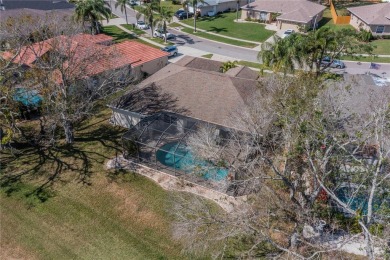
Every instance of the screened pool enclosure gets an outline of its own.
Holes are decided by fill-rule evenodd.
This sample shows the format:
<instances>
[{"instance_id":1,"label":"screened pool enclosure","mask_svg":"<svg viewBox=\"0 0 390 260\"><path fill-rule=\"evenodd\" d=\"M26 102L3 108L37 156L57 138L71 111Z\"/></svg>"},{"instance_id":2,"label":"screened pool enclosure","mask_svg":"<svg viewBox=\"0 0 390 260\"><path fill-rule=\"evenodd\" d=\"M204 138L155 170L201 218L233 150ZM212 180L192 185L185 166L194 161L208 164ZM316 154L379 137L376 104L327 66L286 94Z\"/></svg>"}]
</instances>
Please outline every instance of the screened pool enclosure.
<instances>
[{"instance_id":1,"label":"screened pool enclosure","mask_svg":"<svg viewBox=\"0 0 390 260\"><path fill-rule=\"evenodd\" d=\"M129 130L123 137L123 144L125 156L145 165L176 176L182 176L186 179L201 184L209 186L211 185L221 191L226 191L227 187L227 180L229 177L229 169L219 166L196 155L188 144L187 139L192 135L202 126L212 126L215 131L215 137L219 139L221 143L228 134L229 130L223 127L180 115L165 113L161 113L143 119Z\"/></svg>"}]
</instances>

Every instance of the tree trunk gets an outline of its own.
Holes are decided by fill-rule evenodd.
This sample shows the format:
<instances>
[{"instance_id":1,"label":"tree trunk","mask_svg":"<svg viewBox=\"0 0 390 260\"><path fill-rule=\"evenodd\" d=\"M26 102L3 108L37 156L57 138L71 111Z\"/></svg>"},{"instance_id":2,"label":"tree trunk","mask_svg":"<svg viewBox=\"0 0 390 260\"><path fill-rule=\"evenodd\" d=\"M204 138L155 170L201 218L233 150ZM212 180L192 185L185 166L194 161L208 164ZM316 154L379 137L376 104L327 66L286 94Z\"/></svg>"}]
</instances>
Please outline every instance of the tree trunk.
<instances>
[{"instance_id":1,"label":"tree trunk","mask_svg":"<svg viewBox=\"0 0 390 260\"><path fill-rule=\"evenodd\" d=\"M74 142L74 131L72 122L68 121L70 120L65 120L64 124L63 125L64 131L65 133L66 143L70 144Z\"/></svg>"},{"instance_id":2,"label":"tree trunk","mask_svg":"<svg viewBox=\"0 0 390 260\"><path fill-rule=\"evenodd\" d=\"M128 19L127 15L126 4L124 7L126 20L126 24L128 24Z\"/></svg>"},{"instance_id":3,"label":"tree trunk","mask_svg":"<svg viewBox=\"0 0 390 260\"><path fill-rule=\"evenodd\" d=\"M196 29L196 14L197 14L194 8L194 32L198 31Z\"/></svg>"},{"instance_id":4,"label":"tree trunk","mask_svg":"<svg viewBox=\"0 0 390 260\"><path fill-rule=\"evenodd\" d=\"M166 23L165 20L163 26L164 33L165 39L164 37L164 42L167 43L167 30Z\"/></svg>"},{"instance_id":5,"label":"tree trunk","mask_svg":"<svg viewBox=\"0 0 390 260\"><path fill-rule=\"evenodd\" d=\"M3 150L4 149L2 141L3 137L3 130L0 126L0 150Z\"/></svg>"},{"instance_id":6,"label":"tree trunk","mask_svg":"<svg viewBox=\"0 0 390 260\"><path fill-rule=\"evenodd\" d=\"M375 259L373 248L372 242L370 236L370 234L366 231L364 231L365 240L366 248L366 252L368 259L372 260Z\"/></svg>"},{"instance_id":7,"label":"tree trunk","mask_svg":"<svg viewBox=\"0 0 390 260\"><path fill-rule=\"evenodd\" d=\"M236 12L236 20L238 23L238 18L239 14L238 16L239 10L239 1L237 1Z\"/></svg>"}]
</instances>

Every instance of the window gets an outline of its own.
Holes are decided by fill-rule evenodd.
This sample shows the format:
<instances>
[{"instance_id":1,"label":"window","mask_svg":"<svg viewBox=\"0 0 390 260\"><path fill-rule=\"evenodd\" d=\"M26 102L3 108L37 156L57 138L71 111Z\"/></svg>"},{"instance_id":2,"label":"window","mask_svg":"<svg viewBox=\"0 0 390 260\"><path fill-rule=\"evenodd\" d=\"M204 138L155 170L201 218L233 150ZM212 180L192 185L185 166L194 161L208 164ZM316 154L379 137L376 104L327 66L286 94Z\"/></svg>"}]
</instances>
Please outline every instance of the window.
<instances>
[{"instance_id":1,"label":"window","mask_svg":"<svg viewBox=\"0 0 390 260\"><path fill-rule=\"evenodd\" d=\"M379 25L378 27L377 25L376 33L383 33L384 31L384 25Z\"/></svg>"}]
</instances>

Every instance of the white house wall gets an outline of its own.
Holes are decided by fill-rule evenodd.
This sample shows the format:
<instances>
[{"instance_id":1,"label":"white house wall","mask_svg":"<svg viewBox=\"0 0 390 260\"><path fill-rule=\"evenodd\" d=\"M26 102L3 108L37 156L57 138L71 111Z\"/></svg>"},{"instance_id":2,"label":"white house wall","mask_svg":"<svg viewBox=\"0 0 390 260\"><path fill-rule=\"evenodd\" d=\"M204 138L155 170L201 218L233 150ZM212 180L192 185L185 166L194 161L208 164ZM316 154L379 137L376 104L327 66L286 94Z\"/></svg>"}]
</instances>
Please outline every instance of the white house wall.
<instances>
[{"instance_id":1,"label":"white house wall","mask_svg":"<svg viewBox=\"0 0 390 260\"><path fill-rule=\"evenodd\" d=\"M144 116L138 113L132 112L125 110L112 107L111 108L113 112L110 120L112 124L119 126L125 127L126 128L130 128L140 122L140 121Z\"/></svg>"}]
</instances>

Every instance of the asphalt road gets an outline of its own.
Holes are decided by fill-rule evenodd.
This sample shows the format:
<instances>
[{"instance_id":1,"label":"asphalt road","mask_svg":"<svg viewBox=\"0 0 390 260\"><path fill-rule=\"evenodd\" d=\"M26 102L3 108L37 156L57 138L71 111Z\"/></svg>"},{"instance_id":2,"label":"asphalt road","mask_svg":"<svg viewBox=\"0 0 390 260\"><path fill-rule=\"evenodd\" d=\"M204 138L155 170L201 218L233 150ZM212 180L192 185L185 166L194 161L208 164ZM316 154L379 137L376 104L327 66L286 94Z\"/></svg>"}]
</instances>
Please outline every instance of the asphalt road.
<instances>
[{"instance_id":1,"label":"asphalt road","mask_svg":"<svg viewBox=\"0 0 390 260\"><path fill-rule=\"evenodd\" d=\"M175 34L177 39L173 41L178 47L184 46L208 53L217 54L229 57L233 59L244 60L254 62L258 62L257 57L258 51L249 49L220 43L212 41L192 35L185 34L180 31L169 29L169 32ZM344 61L346 68L342 70L332 69L333 72L355 74L361 74L372 73L382 77L386 77L390 78L390 64L380 64L378 69L370 69L370 62L365 62L359 63L355 61ZM112 8L112 12L119 17L126 19L125 15L121 11L119 7L115 8L115 0L111 0L107 2L110 3ZM127 8L128 20L129 24L136 23L136 13L133 9ZM150 35L152 30L145 30Z\"/></svg>"},{"instance_id":2,"label":"asphalt road","mask_svg":"<svg viewBox=\"0 0 390 260\"><path fill-rule=\"evenodd\" d=\"M202 38L197 37L193 35L189 35L185 34L180 31L169 29L168 31L176 36L176 40L172 40L178 47L183 46L189 47L209 53L217 54L230 57L233 59L248 60L246 61L258 62L257 57L258 51L252 50L245 48L228 45L212 41ZM136 23L136 18L135 20L136 13L133 9L127 8L128 20L129 24ZM111 1L112 12L119 17L126 19L124 13L122 13L119 7L115 9L115 1ZM151 29L145 31L151 36Z\"/></svg>"}]
</instances>

